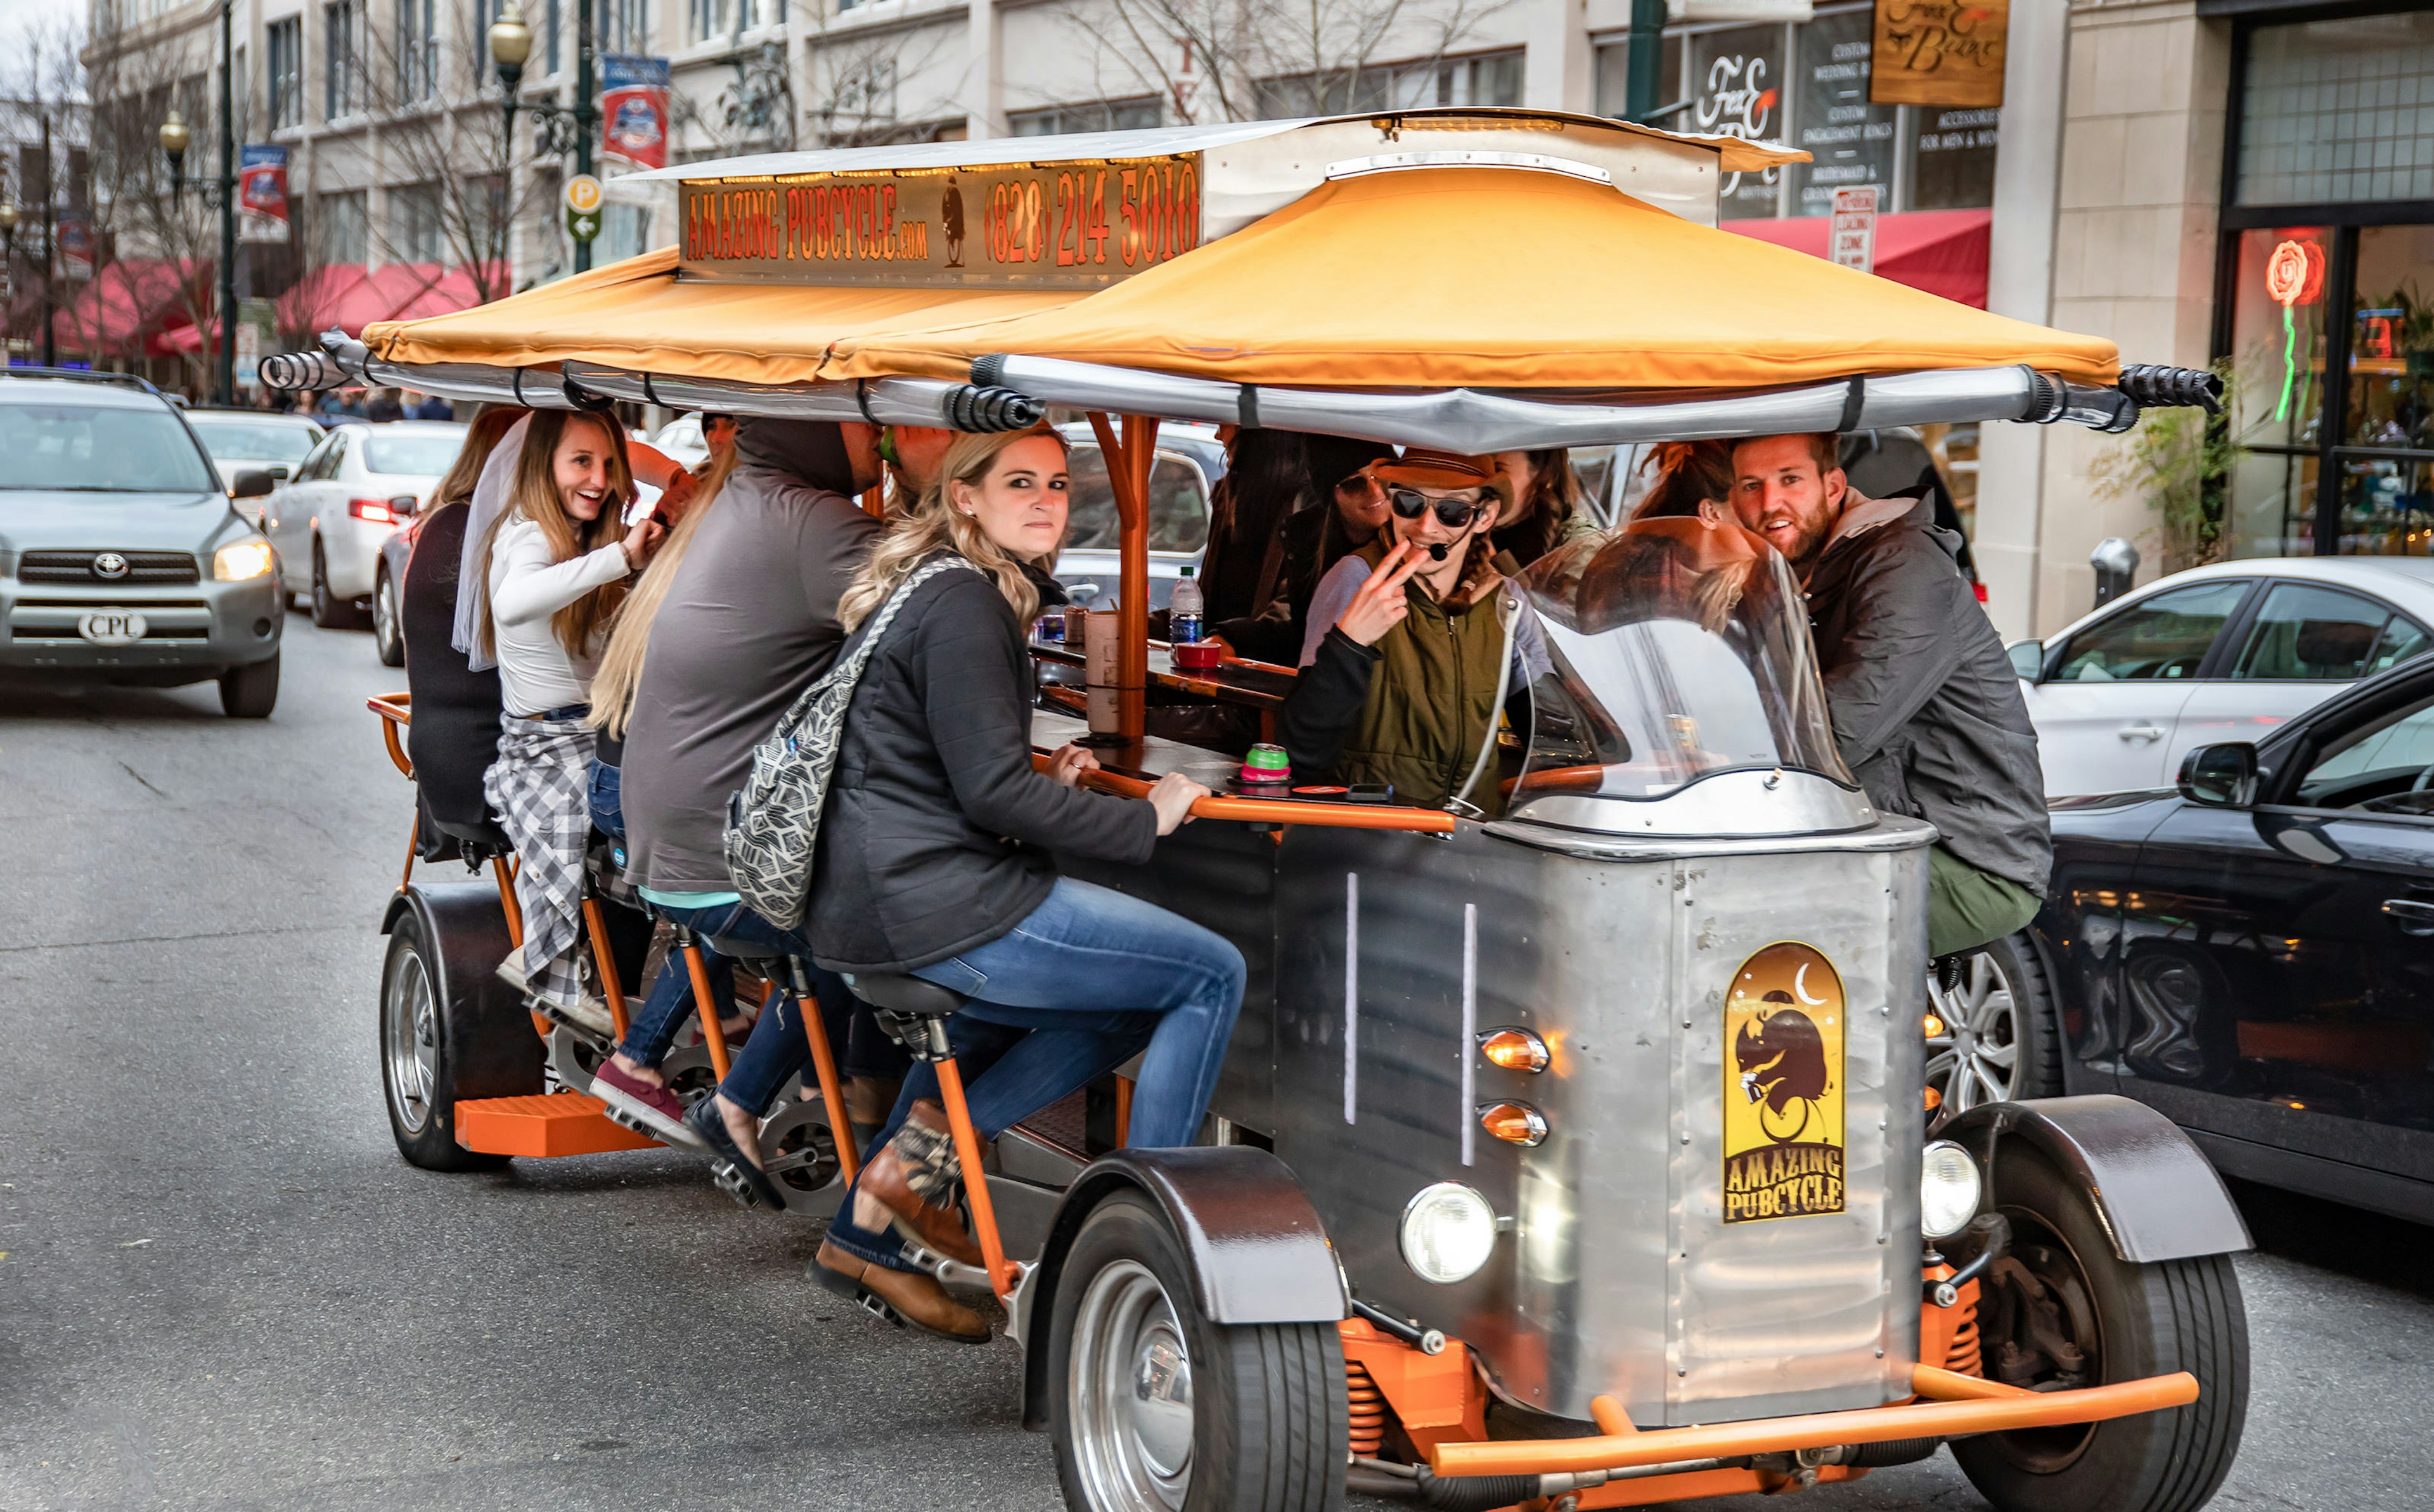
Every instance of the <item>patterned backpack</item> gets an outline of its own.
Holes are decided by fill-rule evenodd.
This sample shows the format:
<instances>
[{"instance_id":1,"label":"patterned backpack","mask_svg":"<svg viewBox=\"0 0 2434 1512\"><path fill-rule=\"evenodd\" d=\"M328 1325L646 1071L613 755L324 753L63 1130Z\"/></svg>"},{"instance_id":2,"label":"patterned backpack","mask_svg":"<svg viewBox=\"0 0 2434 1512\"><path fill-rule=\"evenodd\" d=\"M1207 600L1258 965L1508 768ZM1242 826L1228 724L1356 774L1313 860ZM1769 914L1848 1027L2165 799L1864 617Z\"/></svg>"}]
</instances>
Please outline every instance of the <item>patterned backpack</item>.
<instances>
[{"instance_id":1,"label":"patterned backpack","mask_svg":"<svg viewBox=\"0 0 2434 1512\"><path fill-rule=\"evenodd\" d=\"M951 569L979 570L958 554L948 553L922 564L900 585L867 623L851 649L801 693L754 752L746 786L729 796L723 849L729 875L743 901L780 930L797 928L806 912L813 883L818 831L831 775L838 756L844 721L860 679L878 642L913 591L938 572Z\"/></svg>"}]
</instances>

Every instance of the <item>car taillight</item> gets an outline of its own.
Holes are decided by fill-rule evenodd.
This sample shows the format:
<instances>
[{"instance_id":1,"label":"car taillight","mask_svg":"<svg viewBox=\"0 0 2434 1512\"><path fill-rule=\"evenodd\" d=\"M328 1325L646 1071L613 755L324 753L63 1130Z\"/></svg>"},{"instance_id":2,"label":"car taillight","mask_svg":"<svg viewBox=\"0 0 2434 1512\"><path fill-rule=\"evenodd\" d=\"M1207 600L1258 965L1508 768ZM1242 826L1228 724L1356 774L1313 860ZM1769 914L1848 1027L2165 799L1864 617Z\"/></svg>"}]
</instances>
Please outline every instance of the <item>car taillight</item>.
<instances>
[{"instance_id":1,"label":"car taillight","mask_svg":"<svg viewBox=\"0 0 2434 1512\"><path fill-rule=\"evenodd\" d=\"M353 517L372 523L394 524L402 518L412 513L414 501L412 496L401 496L386 500L357 498L349 501L349 513Z\"/></svg>"}]
</instances>

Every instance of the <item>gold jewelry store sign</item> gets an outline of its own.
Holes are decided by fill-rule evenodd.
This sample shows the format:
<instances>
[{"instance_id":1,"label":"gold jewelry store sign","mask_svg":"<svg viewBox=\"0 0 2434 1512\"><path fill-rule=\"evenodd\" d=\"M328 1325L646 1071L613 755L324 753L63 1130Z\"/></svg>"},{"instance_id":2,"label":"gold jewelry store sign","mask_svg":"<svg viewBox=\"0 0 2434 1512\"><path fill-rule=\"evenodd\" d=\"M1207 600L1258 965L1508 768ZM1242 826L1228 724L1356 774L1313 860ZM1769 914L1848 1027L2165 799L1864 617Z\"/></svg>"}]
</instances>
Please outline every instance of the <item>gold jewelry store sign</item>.
<instances>
[{"instance_id":1,"label":"gold jewelry store sign","mask_svg":"<svg viewBox=\"0 0 2434 1512\"><path fill-rule=\"evenodd\" d=\"M1842 1213L1845 1205L1845 1004L1840 977L1823 955L1808 945L1787 942L1769 945L1744 961L1727 993L1724 1011L1723 1220L1727 1223Z\"/></svg>"},{"instance_id":2,"label":"gold jewelry store sign","mask_svg":"<svg viewBox=\"0 0 2434 1512\"><path fill-rule=\"evenodd\" d=\"M1198 246L1203 229L1200 165L1196 154L1077 164L787 176L758 179L683 181L679 197L680 267L686 277L812 284L1040 289L1102 287L1172 260Z\"/></svg>"}]
</instances>

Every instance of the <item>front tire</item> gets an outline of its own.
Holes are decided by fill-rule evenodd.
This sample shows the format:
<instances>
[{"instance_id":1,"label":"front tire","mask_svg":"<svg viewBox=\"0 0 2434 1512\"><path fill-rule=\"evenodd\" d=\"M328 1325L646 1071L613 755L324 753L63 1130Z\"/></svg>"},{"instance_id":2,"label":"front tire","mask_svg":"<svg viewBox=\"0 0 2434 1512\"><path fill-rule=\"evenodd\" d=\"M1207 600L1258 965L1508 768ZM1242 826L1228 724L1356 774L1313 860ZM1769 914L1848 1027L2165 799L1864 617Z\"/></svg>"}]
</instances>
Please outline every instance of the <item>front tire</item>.
<instances>
[{"instance_id":1,"label":"front tire","mask_svg":"<svg viewBox=\"0 0 2434 1512\"><path fill-rule=\"evenodd\" d=\"M2237 1455L2248 1395L2248 1338L2240 1292L2228 1257L2218 1255L2140 1265L2117 1259L2089 1197L2045 1159L2009 1141L1999 1150L1993 1183L1997 1205L2014 1226L2012 1251L1990 1271L1980 1302L1980 1343L1987 1375L2036 1389L2110 1384L2186 1369L2198 1379L2201 1396L2186 1406L2096 1423L1988 1435L1954 1441L1951 1451L1968 1478L1999 1512L2194 1512L2215 1494ZM2059 1333L2077 1354L2060 1359L2038 1344L2033 1320L2048 1342Z\"/></svg>"},{"instance_id":2,"label":"front tire","mask_svg":"<svg viewBox=\"0 0 2434 1512\"><path fill-rule=\"evenodd\" d=\"M1048 1369L1051 1426L1061 1489L1072 1512L1334 1512L1341 1506L1348 1437L1348 1406L1340 1342L1332 1323L1223 1326L1205 1317L1194 1305L1185 1251L1163 1213L1147 1198L1127 1191L1108 1198L1084 1221L1062 1268L1052 1313Z\"/></svg>"},{"instance_id":3,"label":"front tire","mask_svg":"<svg viewBox=\"0 0 2434 1512\"><path fill-rule=\"evenodd\" d=\"M279 654L275 654L265 661L229 670L219 676L218 686L224 715L231 718L266 719L275 709L279 690L281 663Z\"/></svg>"},{"instance_id":4,"label":"front tire","mask_svg":"<svg viewBox=\"0 0 2434 1512\"><path fill-rule=\"evenodd\" d=\"M382 665L392 668L404 667L405 659L394 580L384 565L377 572L372 613L376 650Z\"/></svg>"},{"instance_id":5,"label":"front tire","mask_svg":"<svg viewBox=\"0 0 2434 1512\"><path fill-rule=\"evenodd\" d=\"M495 1168L506 1163L505 1157L469 1151L454 1142L454 1054L448 1030L450 1008L441 998L447 979L415 912L403 912L393 926L383 968L380 1011L380 1054L386 1104L394 1140L406 1162L423 1169L451 1172Z\"/></svg>"}]
</instances>

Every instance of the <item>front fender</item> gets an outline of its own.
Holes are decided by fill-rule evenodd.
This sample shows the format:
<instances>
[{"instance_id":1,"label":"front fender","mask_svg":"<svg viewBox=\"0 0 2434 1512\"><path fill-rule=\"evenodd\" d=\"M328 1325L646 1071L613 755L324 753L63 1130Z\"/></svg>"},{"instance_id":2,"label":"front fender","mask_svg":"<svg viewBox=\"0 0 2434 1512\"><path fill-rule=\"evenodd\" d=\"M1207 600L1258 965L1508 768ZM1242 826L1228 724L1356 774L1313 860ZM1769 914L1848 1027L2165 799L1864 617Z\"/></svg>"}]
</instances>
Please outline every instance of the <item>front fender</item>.
<instances>
[{"instance_id":1,"label":"front fender","mask_svg":"<svg viewBox=\"0 0 2434 1512\"><path fill-rule=\"evenodd\" d=\"M2160 1113L2130 1098L2107 1094L1986 1104L1955 1116L1941 1133L1978 1152L1987 1172L1990 1202L2000 1201L2002 1147L2017 1139L2048 1160L2089 1194L2118 1259L2142 1264L2245 1250L2254 1247L2243 1221L2216 1170L2185 1134Z\"/></svg>"},{"instance_id":2,"label":"front fender","mask_svg":"<svg viewBox=\"0 0 2434 1512\"><path fill-rule=\"evenodd\" d=\"M1138 1190L1157 1203L1187 1252L1195 1306L1220 1325L1339 1322L1347 1313L1342 1268L1314 1207L1287 1164L1269 1152L1246 1146L1114 1151L1082 1171L1059 1204L1038 1260L1012 1300L1010 1330L1024 1345L1023 1422L1032 1430L1046 1426L1047 1328L1065 1257L1083 1224L1103 1199L1120 1190Z\"/></svg>"}]
</instances>

